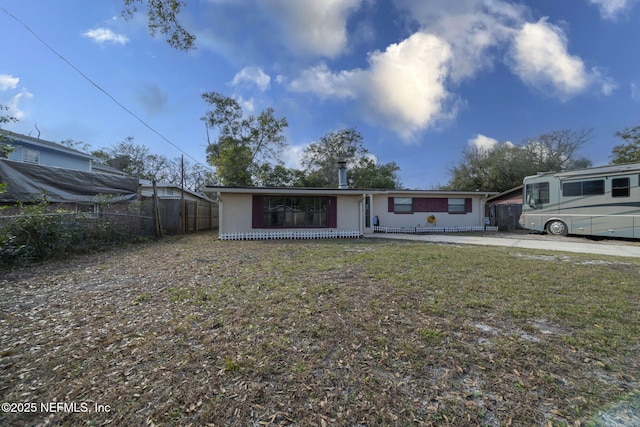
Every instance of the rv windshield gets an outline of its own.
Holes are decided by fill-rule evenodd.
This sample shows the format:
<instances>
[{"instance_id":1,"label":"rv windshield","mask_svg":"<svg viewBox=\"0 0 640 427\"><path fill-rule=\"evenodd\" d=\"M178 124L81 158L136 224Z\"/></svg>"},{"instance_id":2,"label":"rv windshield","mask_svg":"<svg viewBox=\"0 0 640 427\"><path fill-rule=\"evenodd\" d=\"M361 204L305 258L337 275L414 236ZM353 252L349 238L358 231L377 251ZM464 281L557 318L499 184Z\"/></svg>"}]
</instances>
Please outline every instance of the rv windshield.
<instances>
[{"instance_id":1,"label":"rv windshield","mask_svg":"<svg viewBox=\"0 0 640 427\"><path fill-rule=\"evenodd\" d=\"M535 209L540 208L542 204L549 203L549 182L540 182L536 183L526 184L525 189L525 201L528 206Z\"/></svg>"}]
</instances>

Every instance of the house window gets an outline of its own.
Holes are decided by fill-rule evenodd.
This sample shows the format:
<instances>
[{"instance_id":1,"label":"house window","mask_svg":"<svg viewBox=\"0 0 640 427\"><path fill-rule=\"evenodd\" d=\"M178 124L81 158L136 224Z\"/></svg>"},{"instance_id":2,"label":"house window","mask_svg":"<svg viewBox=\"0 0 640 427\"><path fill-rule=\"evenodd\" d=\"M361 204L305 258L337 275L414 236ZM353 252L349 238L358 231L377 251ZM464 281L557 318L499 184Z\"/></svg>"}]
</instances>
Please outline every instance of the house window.
<instances>
[{"instance_id":1,"label":"house window","mask_svg":"<svg viewBox=\"0 0 640 427\"><path fill-rule=\"evenodd\" d=\"M617 178L612 180L612 197L630 197L630 178Z\"/></svg>"},{"instance_id":2,"label":"house window","mask_svg":"<svg viewBox=\"0 0 640 427\"><path fill-rule=\"evenodd\" d=\"M604 180L592 180L588 181L571 182L564 183L562 187L563 195L566 197L570 197L590 195L604 195Z\"/></svg>"},{"instance_id":3,"label":"house window","mask_svg":"<svg viewBox=\"0 0 640 427\"><path fill-rule=\"evenodd\" d=\"M404 198L396 197L392 200L394 200L394 213L412 213L413 211L413 202L412 198Z\"/></svg>"},{"instance_id":4,"label":"house window","mask_svg":"<svg viewBox=\"0 0 640 427\"><path fill-rule=\"evenodd\" d=\"M328 199L325 197L263 197L263 227L328 227Z\"/></svg>"},{"instance_id":5,"label":"house window","mask_svg":"<svg viewBox=\"0 0 640 427\"><path fill-rule=\"evenodd\" d=\"M449 198L448 201L448 213L466 213L466 199L462 198Z\"/></svg>"},{"instance_id":6,"label":"house window","mask_svg":"<svg viewBox=\"0 0 640 427\"><path fill-rule=\"evenodd\" d=\"M22 161L25 163L35 164L39 164L39 151L23 148L22 151Z\"/></svg>"}]
</instances>

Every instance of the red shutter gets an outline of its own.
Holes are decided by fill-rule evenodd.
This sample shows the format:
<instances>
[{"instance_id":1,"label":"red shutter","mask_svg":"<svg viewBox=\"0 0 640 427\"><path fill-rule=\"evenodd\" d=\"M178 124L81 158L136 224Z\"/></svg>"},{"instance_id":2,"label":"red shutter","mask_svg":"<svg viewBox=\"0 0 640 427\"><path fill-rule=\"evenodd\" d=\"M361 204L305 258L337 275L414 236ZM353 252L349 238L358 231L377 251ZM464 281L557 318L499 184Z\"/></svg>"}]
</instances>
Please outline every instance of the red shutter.
<instances>
[{"instance_id":1,"label":"red shutter","mask_svg":"<svg viewBox=\"0 0 640 427\"><path fill-rule=\"evenodd\" d=\"M429 212L429 199L427 198L413 198L413 212Z\"/></svg>"},{"instance_id":2,"label":"red shutter","mask_svg":"<svg viewBox=\"0 0 640 427\"><path fill-rule=\"evenodd\" d=\"M472 211L472 209L473 203L472 198L466 198L465 201L466 212L469 213L473 212Z\"/></svg>"},{"instance_id":3,"label":"red shutter","mask_svg":"<svg viewBox=\"0 0 640 427\"><path fill-rule=\"evenodd\" d=\"M394 212L394 197L389 197L388 200L388 212Z\"/></svg>"},{"instance_id":4,"label":"red shutter","mask_svg":"<svg viewBox=\"0 0 640 427\"><path fill-rule=\"evenodd\" d=\"M328 228L337 228L337 196L329 196L327 202L328 206L327 213L327 224Z\"/></svg>"},{"instance_id":5,"label":"red shutter","mask_svg":"<svg viewBox=\"0 0 640 427\"><path fill-rule=\"evenodd\" d=\"M254 195L252 202L252 228L262 228L264 219L263 214L264 216L264 197L262 196Z\"/></svg>"},{"instance_id":6,"label":"red shutter","mask_svg":"<svg viewBox=\"0 0 640 427\"><path fill-rule=\"evenodd\" d=\"M428 201L428 211L431 212L448 212L448 199L446 198L429 198Z\"/></svg>"}]
</instances>

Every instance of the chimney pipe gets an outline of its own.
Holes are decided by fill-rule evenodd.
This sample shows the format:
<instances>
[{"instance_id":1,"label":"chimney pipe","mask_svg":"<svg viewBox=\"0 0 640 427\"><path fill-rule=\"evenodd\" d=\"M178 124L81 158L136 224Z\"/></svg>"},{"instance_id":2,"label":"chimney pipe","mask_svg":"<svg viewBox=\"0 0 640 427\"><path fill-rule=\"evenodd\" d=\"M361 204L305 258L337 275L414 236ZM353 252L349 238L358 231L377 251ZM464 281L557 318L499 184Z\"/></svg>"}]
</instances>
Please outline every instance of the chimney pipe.
<instances>
[{"instance_id":1,"label":"chimney pipe","mask_svg":"<svg viewBox=\"0 0 640 427\"><path fill-rule=\"evenodd\" d=\"M347 183L346 166L347 161L342 161L342 160L337 162L338 164L338 179L339 177L338 184L338 188L341 189L347 189L348 187Z\"/></svg>"}]
</instances>

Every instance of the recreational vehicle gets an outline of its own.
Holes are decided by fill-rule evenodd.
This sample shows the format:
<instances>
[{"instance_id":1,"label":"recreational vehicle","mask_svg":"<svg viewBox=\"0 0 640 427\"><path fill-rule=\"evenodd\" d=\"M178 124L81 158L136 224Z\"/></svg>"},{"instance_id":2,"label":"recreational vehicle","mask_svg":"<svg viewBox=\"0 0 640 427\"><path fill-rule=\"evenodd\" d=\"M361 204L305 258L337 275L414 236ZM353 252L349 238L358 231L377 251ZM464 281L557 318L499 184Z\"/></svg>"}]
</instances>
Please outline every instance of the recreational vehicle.
<instances>
[{"instance_id":1,"label":"recreational vehicle","mask_svg":"<svg viewBox=\"0 0 640 427\"><path fill-rule=\"evenodd\" d=\"M538 175L525 177L523 181L523 211L519 222L523 228L555 235L564 235L571 234L628 238L640 238L640 162L631 164L614 165L556 173L539 173Z\"/></svg>"}]
</instances>

